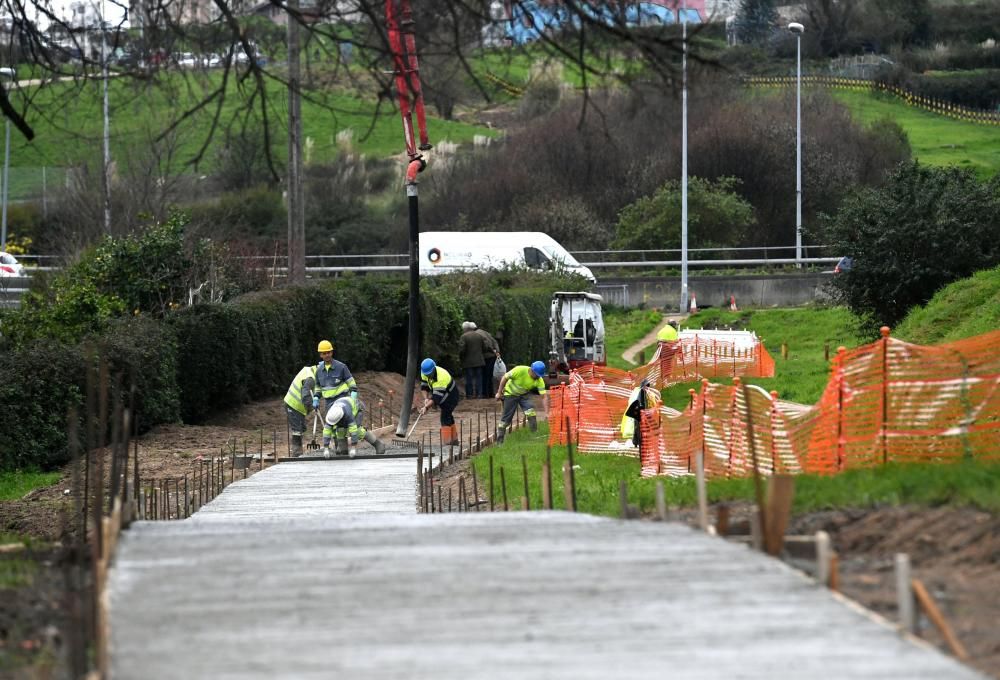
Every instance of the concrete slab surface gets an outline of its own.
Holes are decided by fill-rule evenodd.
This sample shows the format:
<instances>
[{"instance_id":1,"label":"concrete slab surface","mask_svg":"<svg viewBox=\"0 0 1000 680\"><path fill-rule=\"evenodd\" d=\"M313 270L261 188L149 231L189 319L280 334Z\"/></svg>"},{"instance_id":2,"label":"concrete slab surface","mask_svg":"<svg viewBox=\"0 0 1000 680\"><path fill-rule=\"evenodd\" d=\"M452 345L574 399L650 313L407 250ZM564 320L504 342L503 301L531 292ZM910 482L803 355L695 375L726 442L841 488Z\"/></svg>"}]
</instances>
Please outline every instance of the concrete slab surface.
<instances>
[{"instance_id":1,"label":"concrete slab surface","mask_svg":"<svg viewBox=\"0 0 1000 680\"><path fill-rule=\"evenodd\" d=\"M122 536L110 580L113 678L371 678L375 679L564 678L844 678L957 679L982 677L928 646L914 644L773 558L678 525L607 519L563 512L414 514L415 462L404 460L279 465L235 484L187 521L137 523Z\"/></svg>"}]
</instances>

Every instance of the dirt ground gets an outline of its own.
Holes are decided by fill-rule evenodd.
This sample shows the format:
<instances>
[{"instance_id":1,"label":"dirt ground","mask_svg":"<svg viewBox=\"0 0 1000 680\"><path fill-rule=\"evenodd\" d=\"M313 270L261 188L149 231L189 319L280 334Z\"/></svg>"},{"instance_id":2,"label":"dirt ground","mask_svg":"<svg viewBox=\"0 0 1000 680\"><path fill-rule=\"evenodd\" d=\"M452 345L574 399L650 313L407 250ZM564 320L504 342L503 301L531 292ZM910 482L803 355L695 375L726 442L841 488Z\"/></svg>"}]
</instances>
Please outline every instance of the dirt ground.
<instances>
[{"instance_id":1,"label":"dirt ground","mask_svg":"<svg viewBox=\"0 0 1000 680\"><path fill-rule=\"evenodd\" d=\"M1000 608L1000 517L971 509L889 507L860 510L849 509L806 514L794 518L788 533L809 535L822 528L830 534L839 557L840 591L889 619L895 620L894 554L901 551L910 554L915 578L921 578L970 654L969 664L1000 679L1000 633L995 629ZM69 614L65 554L58 543L72 506L68 471L57 485L35 491L18 500L0 502L0 533L27 535L38 541L28 550L0 551L0 677L27 678L68 678L66 641L73 628ZM264 466L288 453L284 408L280 398L243 406L198 426L162 425L138 438L141 478L175 478L190 474L199 459L212 458L235 443L238 453L264 454ZM399 408L403 377L397 374L363 373L356 376L367 411L366 427L394 424ZM470 434L491 430L499 413L495 400L462 400L456 413L466 443ZM449 489L457 509L459 480L465 476L467 492L472 493L467 459L447 466L435 479L446 506ZM439 451L439 419L433 410L422 417L409 439ZM919 635L947 651L939 632L922 617ZM749 506L731 506L734 527L747 516ZM694 524L693 512L673 511L672 518ZM384 442L398 442L392 428L381 435ZM480 484L480 510L489 510ZM258 470L261 461L254 461L250 474ZM414 397L414 407L423 403L419 394Z\"/></svg>"}]
</instances>

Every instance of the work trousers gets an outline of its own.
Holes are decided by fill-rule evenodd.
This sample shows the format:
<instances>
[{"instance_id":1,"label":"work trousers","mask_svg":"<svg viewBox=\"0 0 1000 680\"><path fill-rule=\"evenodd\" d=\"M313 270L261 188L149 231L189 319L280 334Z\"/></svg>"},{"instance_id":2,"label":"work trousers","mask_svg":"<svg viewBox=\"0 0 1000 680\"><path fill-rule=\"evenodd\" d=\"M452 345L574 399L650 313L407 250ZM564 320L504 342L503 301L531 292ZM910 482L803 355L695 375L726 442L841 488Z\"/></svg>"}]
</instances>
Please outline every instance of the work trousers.
<instances>
[{"instance_id":1,"label":"work trousers","mask_svg":"<svg viewBox=\"0 0 1000 680\"><path fill-rule=\"evenodd\" d=\"M286 404L287 421L290 434L294 436L300 436L305 432L306 424L306 416L300 413Z\"/></svg>"},{"instance_id":2,"label":"work trousers","mask_svg":"<svg viewBox=\"0 0 1000 680\"><path fill-rule=\"evenodd\" d=\"M453 413L460 400L460 394L456 385L444 400L437 404L441 414L440 419L441 426L449 426L455 423Z\"/></svg>"},{"instance_id":3,"label":"work trousers","mask_svg":"<svg viewBox=\"0 0 1000 680\"><path fill-rule=\"evenodd\" d=\"M482 375L483 367L469 367L464 368L465 386L465 394L466 398L478 398L482 384Z\"/></svg>"},{"instance_id":4,"label":"work trousers","mask_svg":"<svg viewBox=\"0 0 1000 680\"><path fill-rule=\"evenodd\" d=\"M518 406L526 416L535 416L536 414L529 394L513 396L515 395L504 396L503 401L503 411L500 424L505 427L511 423L515 416Z\"/></svg>"}]
</instances>

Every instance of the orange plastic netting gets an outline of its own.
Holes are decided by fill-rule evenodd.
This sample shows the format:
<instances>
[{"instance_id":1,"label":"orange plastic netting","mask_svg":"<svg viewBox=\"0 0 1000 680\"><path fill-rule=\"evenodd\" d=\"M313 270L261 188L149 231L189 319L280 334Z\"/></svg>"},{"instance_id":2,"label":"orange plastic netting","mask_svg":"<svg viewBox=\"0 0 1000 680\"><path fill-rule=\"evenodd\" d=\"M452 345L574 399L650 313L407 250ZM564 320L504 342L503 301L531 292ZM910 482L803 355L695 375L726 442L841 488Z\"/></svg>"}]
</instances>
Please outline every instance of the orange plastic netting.
<instances>
[{"instance_id":1,"label":"orange plastic netting","mask_svg":"<svg viewBox=\"0 0 1000 680\"><path fill-rule=\"evenodd\" d=\"M572 373L569 383L552 389L550 405L550 444L564 444L568 433L581 451L617 453L640 456L643 476L691 474L697 451L704 451L706 472L710 475L737 476L751 474L755 466L761 473L784 472L834 473L850 468L905 461L951 460L964 457L1000 461L1000 330L972 338L936 346L918 346L887 336L861 348L841 352L833 359L829 381L819 402L811 406L781 400L757 386L743 385L738 376L774 375L774 362L762 346L741 353L719 343L661 343L651 362L629 372L596 366ZM736 374L733 385L712 384L705 378L700 391L692 391L690 404L682 412L660 405L657 388L694 378ZM636 450L621 433L621 424L632 390L647 380L649 408L640 415L641 446Z\"/></svg>"}]
</instances>

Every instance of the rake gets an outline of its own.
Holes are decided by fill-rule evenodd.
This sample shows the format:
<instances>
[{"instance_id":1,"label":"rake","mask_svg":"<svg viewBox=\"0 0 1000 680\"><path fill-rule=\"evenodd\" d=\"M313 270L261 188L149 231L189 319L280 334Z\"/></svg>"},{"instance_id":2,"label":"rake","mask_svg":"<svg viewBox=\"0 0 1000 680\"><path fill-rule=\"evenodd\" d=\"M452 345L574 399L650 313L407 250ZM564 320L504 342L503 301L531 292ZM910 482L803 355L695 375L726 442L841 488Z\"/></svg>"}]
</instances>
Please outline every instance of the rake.
<instances>
[{"instance_id":1,"label":"rake","mask_svg":"<svg viewBox=\"0 0 1000 680\"><path fill-rule=\"evenodd\" d=\"M314 411L315 416L313 424L312 433L312 440L308 443L306 448L310 450L318 450L322 447L320 445L316 439L316 433L317 427L319 420L319 413L318 409Z\"/></svg>"}]
</instances>

